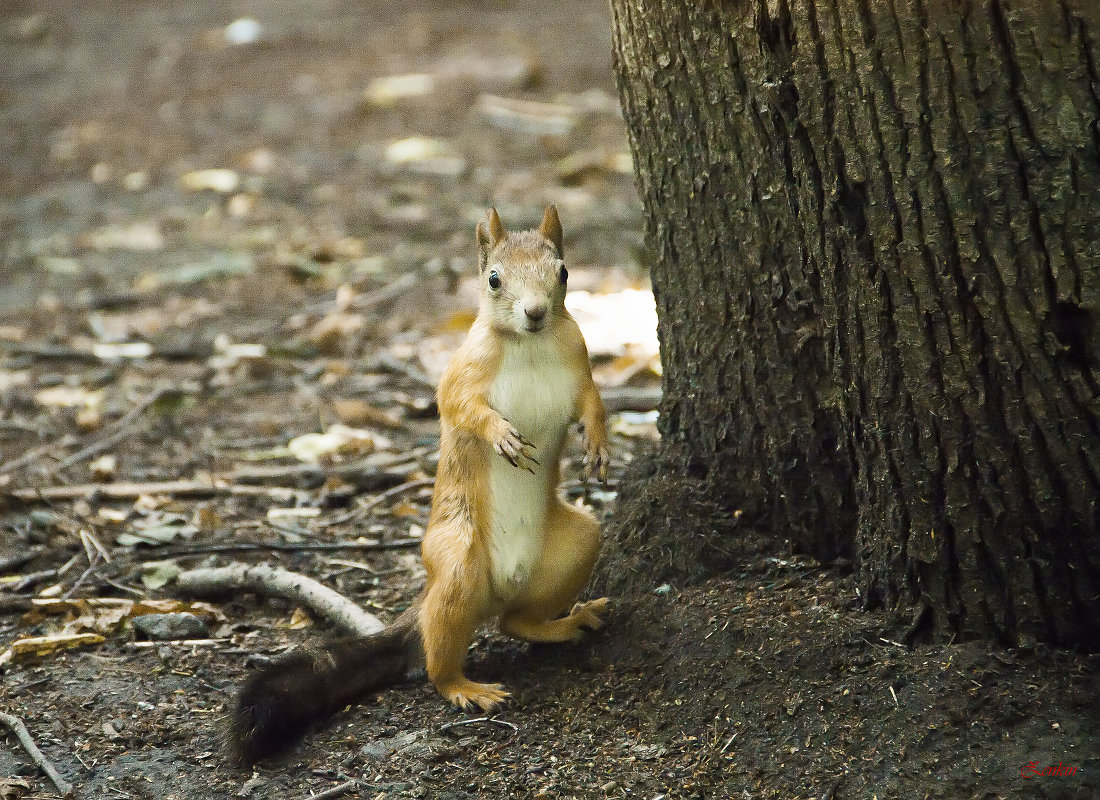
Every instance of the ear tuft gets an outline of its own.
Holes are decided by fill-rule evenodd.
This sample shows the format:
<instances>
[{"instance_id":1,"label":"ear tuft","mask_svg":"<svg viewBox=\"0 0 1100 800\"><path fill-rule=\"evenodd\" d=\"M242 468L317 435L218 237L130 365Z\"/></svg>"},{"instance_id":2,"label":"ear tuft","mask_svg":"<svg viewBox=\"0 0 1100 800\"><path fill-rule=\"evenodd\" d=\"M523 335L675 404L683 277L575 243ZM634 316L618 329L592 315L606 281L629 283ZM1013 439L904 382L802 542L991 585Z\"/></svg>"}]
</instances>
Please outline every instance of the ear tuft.
<instances>
[{"instance_id":1,"label":"ear tuft","mask_svg":"<svg viewBox=\"0 0 1100 800\"><path fill-rule=\"evenodd\" d=\"M495 208L491 208L488 212L486 220L482 220L476 227L476 233L479 256L479 271L485 268L491 250L502 241L507 238L507 233L502 224Z\"/></svg>"},{"instance_id":2,"label":"ear tuft","mask_svg":"<svg viewBox=\"0 0 1100 800\"><path fill-rule=\"evenodd\" d=\"M491 238L491 246L494 246L506 238L508 234L503 225L495 208L490 208L488 212L488 231Z\"/></svg>"},{"instance_id":3,"label":"ear tuft","mask_svg":"<svg viewBox=\"0 0 1100 800\"><path fill-rule=\"evenodd\" d=\"M561 258L563 253L562 242L563 235L561 225L555 205L551 204L546 207L543 219L538 231L541 235L552 243L556 250L558 257Z\"/></svg>"}]
</instances>

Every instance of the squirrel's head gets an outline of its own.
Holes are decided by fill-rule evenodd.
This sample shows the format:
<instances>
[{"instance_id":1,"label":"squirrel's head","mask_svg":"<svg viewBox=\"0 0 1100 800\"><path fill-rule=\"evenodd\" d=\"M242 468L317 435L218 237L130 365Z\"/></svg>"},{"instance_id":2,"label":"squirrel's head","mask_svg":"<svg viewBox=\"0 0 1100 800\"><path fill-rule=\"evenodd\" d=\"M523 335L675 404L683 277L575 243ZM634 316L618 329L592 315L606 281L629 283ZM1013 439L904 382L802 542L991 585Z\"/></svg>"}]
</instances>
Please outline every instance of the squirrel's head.
<instances>
[{"instance_id":1,"label":"squirrel's head","mask_svg":"<svg viewBox=\"0 0 1100 800\"><path fill-rule=\"evenodd\" d=\"M534 334L548 327L565 313L564 303L568 273L562 259L562 229L555 206L548 205L539 229L512 233L505 230L495 209L490 209L485 220L477 225L478 258L482 295L481 311L496 331L523 335Z\"/></svg>"}]
</instances>

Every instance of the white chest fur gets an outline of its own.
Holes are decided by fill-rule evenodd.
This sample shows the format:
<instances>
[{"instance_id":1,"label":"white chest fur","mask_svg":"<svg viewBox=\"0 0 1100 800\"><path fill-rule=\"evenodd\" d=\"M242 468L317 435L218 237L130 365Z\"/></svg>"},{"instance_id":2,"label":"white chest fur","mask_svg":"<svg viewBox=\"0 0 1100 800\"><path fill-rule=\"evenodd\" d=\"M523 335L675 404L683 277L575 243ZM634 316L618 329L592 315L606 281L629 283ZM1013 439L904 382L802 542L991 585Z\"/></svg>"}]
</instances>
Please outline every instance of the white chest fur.
<instances>
[{"instance_id":1,"label":"white chest fur","mask_svg":"<svg viewBox=\"0 0 1100 800\"><path fill-rule=\"evenodd\" d=\"M490 404L536 447L534 454L540 463L532 466L535 474L513 466L495 452L490 455L491 547L493 582L497 594L506 599L515 595L525 584L540 553L544 537L547 510L556 486L550 485L549 468L558 463L563 443L575 411L578 388L576 376L561 356L559 348L548 331L510 341L504 351L497 378L490 390Z\"/></svg>"}]
</instances>

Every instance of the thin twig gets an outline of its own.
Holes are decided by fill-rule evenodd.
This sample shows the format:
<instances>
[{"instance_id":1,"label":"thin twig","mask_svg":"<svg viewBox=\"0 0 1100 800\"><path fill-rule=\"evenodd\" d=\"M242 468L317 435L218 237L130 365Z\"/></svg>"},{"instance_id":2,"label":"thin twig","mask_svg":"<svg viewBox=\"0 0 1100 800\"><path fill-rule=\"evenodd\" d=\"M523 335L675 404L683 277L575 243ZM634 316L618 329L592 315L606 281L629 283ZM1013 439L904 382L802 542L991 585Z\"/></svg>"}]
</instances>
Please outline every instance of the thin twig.
<instances>
[{"instance_id":1,"label":"thin twig","mask_svg":"<svg viewBox=\"0 0 1100 800\"><path fill-rule=\"evenodd\" d=\"M18 569L36 558L46 552L47 547L43 545L36 545L20 553L0 559L0 574L10 572Z\"/></svg>"},{"instance_id":2,"label":"thin twig","mask_svg":"<svg viewBox=\"0 0 1100 800\"><path fill-rule=\"evenodd\" d=\"M363 517L379 505L392 498L410 490L434 486L435 480L430 478L408 481L385 491L376 496L363 505L328 520L316 522L316 527L330 527Z\"/></svg>"},{"instance_id":3,"label":"thin twig","mask_svg":"<svg viewBox=\"0 0 1100 800\"><path fill-rule=\"evenodd\" d=\"M410 364L388 354L383 354L377 360L374 366L395 373L403 375L425 388L435 391L437 382L425 372Z\"/></svg>"},{"instance_id":4,"label":"thin twig","mask_svg":"<svg viewBox=\"0 0 1100 800\"><path fill-rule=\"evenodd\" d=\"M252 486L191 480L107 483L97 483L10 490L6 492L0 492L0 497L6 496L25 502L47 502L51 500L90 499L97 497L109 499L135 499L143 495L170 495L180 497L208 497L229 495L282 497L289 498L308 494L303 490L285 487Z\"/></svg>"},{"instance_id":5,"label":"thin twig","mask_svg":"<svg viewBox=\"0 0 1100 800\"><path fill-rule=\"evenodd\" d=\"M477 717L448 723L442 726L440 731L445 732L453 728L461 726L484 723L488 723L510 728L514 733L518 733L519 729L515 724L493 717Z\"/></svg>"},{"instance_id":6,"label":"thin twig","mask_svg":"<svg viewBox=\"0 0 1100 800\"><path fill-rule=\"evenodd\" d=\"M62 599L69 599L84 582L100 565L102 559L100 553L96 552L94 556L90 561L89 565L82 573L68 590L62 595Z\"/></svg>"},{"instance_id":7,"label":"thin twig","mask_svg":"<svg viewBox=\"0 0 1100 800\"><path fill-rule=\"evenodd\" d=\"M12 585L11 590L16 593L21 592L43 581L57 577L59 574L59 569L49 569L45 570L29 573L22 576Z\"/></svg>"},{"instance_id":8,"label":"thin twig","mask_svg":"<svg viewBox=\"0 0 1100 800\"><path fill-rule=\"evenodd\" d=\"M291 480L311 479L315 476L319 476L318 484L325 478L335 476L357 484L368 480L384 480L392 475L403 475L404 470L412 471L417 465L417 457L428 452L428 448L417 448L407 453L394 454L386 453L375 453L361 459L342 464L324 465L313 463L269 466L265 465L249 465L237 468L223 477L229 482L249 484Z\"/></svg>"},{"instance_id":9,"label":"thin twig","mask_svg":"<svg viewBox=\"0 0 1100 800\"><path fill-rule=\"evenodd\" d=\"M206 639L185 639L138 641L127 642L123 644L123 649L144 649L153 648L161 646L191 647L208 646L217 646L227 644L232 642L232 638L208 638Z\"/></svg>"},{"instance_id":10,"label":"thin twig","mask_svg":"<svg viewBox=\"0 0 1100 800\"><path fill-rule=\"evenodd\" d=\"M13 732L36 766L42 770L55 786L60 794L67 796L73 792L73 786L62 778L51 763L40 751L31 737L24 724L19 718L0 711L0 722Z\"/></svg>"},{"instance_id":11,"label":"thin twig","mask_svg":"<svg viewBox=\"0 0 1100 800\"><path fill-rule=\"evenodd\" d=\"M377 289L353 296L348 307L357 310L368 310L374 306L405 294L419 280L415 272L406 274ZM326 314L339 310L335 291L330 296L316 302L312 303L301 309L301 313L309 315Z\"/></svg>"},{"instance_id":12,"label":"thin twig","mask_svg":"<svg viewBox=\"0 0 1100 800\"><path fill-rule=\"evenodd\" d=\"M55 471L61 471L81 462L102 451L112 447L133 435L131 430L119 430L108 436L83 448L59 462L54 468Z\"/></svg>"},{"instance_id":13,"label":"thin twig","mask_svg":"<svg viewBox=\"0 0 1100 800\"><path fill-rule=\"evenodd\" d=\"M312 795L308 795L302 800L330 800L342 796L350 791L358 789L360 785L359 781L352 779L331 788L320 793Z\"/></svg>"},{"instance_id":14,"label":"thin twig","mask_svg":"<svg viewBox=\"0 0 1100 800\"><path fill-rule=\"evenodd\" d=\"M58 465L58 469L64 469L77 463L107 448L120 441L131 433L128 426L132 422L160 399L165 394L166 390L162 388L152 392L105 429L104 433L108 430L115 430L111 435L76 452L65 459Z\"/></svg>"},{"instance_id":15,"label":"thin twig","mask_svg":"<svg viewBox=\"0 0 1100 800\"><path fill-rule=\"evenodd\" d=\"M65 448L77 442L77 437L71 434L66 434L61 440L42 445L27 452L23 455L4 464L0 469L0 475L8 474L22 467L55 450Z\"/></svg>"},{"instance_id":16,"label":"thin twig","mask_svg":"<svg viewBox=\"0 0 1100 800\"><path fill-rule=\"evenodd\" d=\"M55 470L62 470L74 465L104 450L108 449L132 434L128 427L130 423L143 413L163 396L165 389L159 389L151 393L117 420L106 427L102 433L112 432L110 434L67 457L57 464Z\"/></svg>"},{"instance_id":17,"label":"thin twig","mask_svg":"<svg viewBox=\"0 0 1100 800\"><path fill-rule=\"evenodd\" d=\"M368 310L379 304L401 296L416 284L419 279L415 272L406 274L377 289L354 296L349 305L356 310Z\"/></svg>"},{"instance_id":18,"label":"thin twig","mask_svg":"<svg viewBox=\"0 0 1100 800\"><path fill-rule=\"evenodd\" d=\"M382 542L374 541L323 543L313 542L296 544L280 542L182 546L148 550L150 557L160 558L206 554L277 551L283 552L363 550L361 551L378 551L419 546L423 540L418 537L409 537Z\"/></svg>"}]
</instances>

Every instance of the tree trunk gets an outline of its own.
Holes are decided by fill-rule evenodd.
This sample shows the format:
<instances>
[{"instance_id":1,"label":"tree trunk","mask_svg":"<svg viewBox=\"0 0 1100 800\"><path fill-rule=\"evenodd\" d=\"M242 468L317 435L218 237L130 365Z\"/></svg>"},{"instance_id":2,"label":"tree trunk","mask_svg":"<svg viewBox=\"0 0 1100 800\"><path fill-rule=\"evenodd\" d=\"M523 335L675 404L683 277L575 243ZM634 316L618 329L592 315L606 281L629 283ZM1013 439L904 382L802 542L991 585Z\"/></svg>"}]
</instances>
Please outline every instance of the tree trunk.
<instances>
[{"instance_id":1,"label":"tree trunk","mask_svg":"<svg viewBox=\"0 0 1100 800\"><path fill-rule=\"evenodd\" d=\"M915 610L912 634L983 635L1011 644L1035 639L1087 648L1100 648L1100 66L1100 4L1093 0L714 0L707 2L612 0L616 67L652 248L666 391L660 416L665 458L680 464L729 536L734 509L821 558L854 557L865 602ZM633 521L661 507L651 495Z\"/></svg>"}]
</instances>

